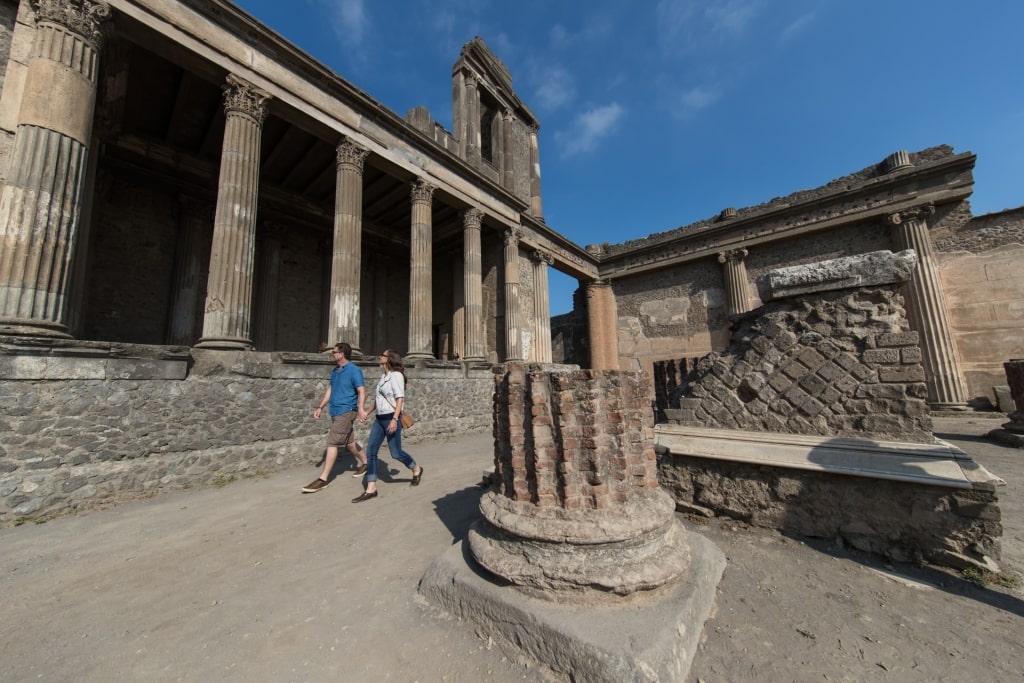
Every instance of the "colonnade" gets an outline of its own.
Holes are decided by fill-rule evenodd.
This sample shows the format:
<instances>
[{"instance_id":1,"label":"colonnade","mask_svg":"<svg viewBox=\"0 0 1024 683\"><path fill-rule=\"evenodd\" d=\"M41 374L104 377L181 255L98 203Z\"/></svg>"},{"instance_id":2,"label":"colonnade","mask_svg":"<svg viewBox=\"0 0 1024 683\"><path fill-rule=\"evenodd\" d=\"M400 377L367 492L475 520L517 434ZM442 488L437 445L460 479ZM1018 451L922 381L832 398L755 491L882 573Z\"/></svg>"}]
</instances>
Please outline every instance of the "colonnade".
<instances>
[{"instance_id":1,"label":"colonnade","mask_svg":"<svg viewBox=\"0 0 1024 683\"><path fill-rule=\"evenodd\" d=\"M77 253L96 98L99 59L110 8L101 0L59 0L38 4L37 30L27 72L8 176L0 200L0 334L70 337L71 268ZM182 197L169 307L167 342L185 345L198 337L197 347L215 349L252 349L255 339L264 349L273 343L278 294L274 286L255 287L254 268L271 275L280 267L281 235L263 236L260 264L255 263L261 138L272 95L237 75L227 75L223 101L225 125L215 206ZM326 334L329 341L347 340L359 354L363 172L368 150L343 136L336 149L336 188ZM408 357L413 360L433 358L432 322L432 203L436 186L418 178L411 185ZM478 208L463 210L463 305L459 345L464 361L486 361L482 280L481 230L485 214ZM519 285L521 229L505 232L506 360L524 360ZM530 359L548 362L551 358L546 266L552 262L551 255L534 256L536 343ZM208 265L205 301L200 302L202 277ZM511 148L511 120L501 133ZM253 294L260 310L253 321ZM506 172L513 172L509 154ZM539 213L539 198L531 208Z\"/></svg>"}]
</instances>

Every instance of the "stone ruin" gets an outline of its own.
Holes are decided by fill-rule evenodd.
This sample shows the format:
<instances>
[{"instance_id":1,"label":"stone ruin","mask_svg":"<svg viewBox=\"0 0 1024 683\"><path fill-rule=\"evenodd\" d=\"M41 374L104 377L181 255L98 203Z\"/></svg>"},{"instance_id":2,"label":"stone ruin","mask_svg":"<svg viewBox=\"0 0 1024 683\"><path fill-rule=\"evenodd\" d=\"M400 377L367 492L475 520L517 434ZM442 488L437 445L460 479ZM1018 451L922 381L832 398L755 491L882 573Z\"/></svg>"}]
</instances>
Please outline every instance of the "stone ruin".
<instances>
[{"instance_id":1,"label":"stone ruin","mask_svg":"<svg viewBox=\"0 0 1024 683\"><path fill-rule=\"evenodd\" d=\"M1009 421L1003 424L1001 428L989 432L988 436L1004 444L1020 448L1024 446L1024 359L1012 359L1004 363L1004 369L1008 384L1006 388L1010 396L1010 401L1012 408L1007 414Z\"/></svg>"},{"instance_id":2,"label":"stone ruin","mask_svg":"<svg viewBox=\"0 0 1024 683\"><path fill-rule=\"evenodd\" d=\"M420 592L436 605L475 624L490 636L513 645L553 670L586 681L685 680L726 561L721 552L703 537L687 532L675 515L674 500L659 486L653 440L652 383L644 372L561 369L510 364L497 368L494 404L495 472L491 489L483 495L480 506L482 518L475 523L464 546L455 546L432 565L420 582Z\"/></svg>"},{"instance_id":3,"label":"stone ruin","mask_svg":"<svg viewBox=\"0 0 1024 683\"><path fill-rule=\"evenodd\" d=\"M975 566L998 571L1000 518L995 486L1000 482L964 452L933 437L917 332L910 331L900 288L916 265L913 250L893 254L887 251L773 271L758 283L767 304L734 318L730 345L722 352L705 355L680 386L666 424L656 425L660 481L683 509L695 514L728 516L754 525L843 541L856 548L902 560L926 561L960 568Z\"/></svg>"}]
</instances>

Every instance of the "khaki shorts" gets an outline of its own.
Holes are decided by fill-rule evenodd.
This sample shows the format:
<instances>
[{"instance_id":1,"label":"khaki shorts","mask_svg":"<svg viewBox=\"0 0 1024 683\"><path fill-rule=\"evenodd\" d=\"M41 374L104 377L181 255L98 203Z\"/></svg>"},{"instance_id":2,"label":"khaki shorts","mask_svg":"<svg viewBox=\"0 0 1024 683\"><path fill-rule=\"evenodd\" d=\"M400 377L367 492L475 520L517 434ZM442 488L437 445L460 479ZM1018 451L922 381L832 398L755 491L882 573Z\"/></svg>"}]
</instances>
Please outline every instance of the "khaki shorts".
<instances>
[{"instance_id":1,"label":"khaki shorts","mask_svg":"<svg viewBox=\"0 0 1024 683\"><path fill-rule=\"evenodd\" d=\"M354 441L354 423L357 416L357 411L353 410L348 412L332 417L331 427L327 439L327 446L332 447L346 447Z\"/></svg>"}]
</instances>

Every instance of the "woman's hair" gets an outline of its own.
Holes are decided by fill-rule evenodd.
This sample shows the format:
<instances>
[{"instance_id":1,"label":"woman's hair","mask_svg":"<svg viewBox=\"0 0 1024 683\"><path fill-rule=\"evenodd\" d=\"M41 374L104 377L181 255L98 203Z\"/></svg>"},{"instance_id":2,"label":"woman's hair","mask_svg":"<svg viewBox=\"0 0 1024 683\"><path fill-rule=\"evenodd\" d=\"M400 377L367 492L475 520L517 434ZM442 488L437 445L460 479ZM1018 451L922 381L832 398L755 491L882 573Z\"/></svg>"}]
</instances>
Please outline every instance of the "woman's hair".
<instances>
[{"instance_id":1,"label":"woman's hair","mask_svg":"<svg viewBox=\"0 0 1024 683\"><path fill-rule=\"evenodd\" d=\"M404 371L404 366L401 354L390 349L386 349L381 355L386 357L386 366L389 371L401 373L407 384L407 377Z\"/></svg>"}]
</instances>

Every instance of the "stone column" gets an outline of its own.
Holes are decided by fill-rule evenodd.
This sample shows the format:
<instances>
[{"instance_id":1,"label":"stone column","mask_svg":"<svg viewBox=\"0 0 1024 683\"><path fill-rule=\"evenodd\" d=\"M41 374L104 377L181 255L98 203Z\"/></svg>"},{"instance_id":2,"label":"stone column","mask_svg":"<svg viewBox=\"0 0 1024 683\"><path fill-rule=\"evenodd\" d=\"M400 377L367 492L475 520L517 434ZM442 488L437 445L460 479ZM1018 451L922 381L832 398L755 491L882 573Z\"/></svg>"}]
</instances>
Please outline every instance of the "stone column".
<instances>
[{"instance_id":1,"label":"stone column","mask_svg":"<svg viewBox=\"0 0 1024 683\"><path fill-rule=\"evenodd\" d=\"M338 145L333 250L329 317L328 338L347 342L352 346L354 356L361 356L360 333L361 236L362 230L362 206L364 161L369 151L346 139Z\"/></svg>"},{"instance_id":2,"label":"stone column","mask_svg":"<svg viewBox=\"0 0 1024 683\"><path fill-rule=\"evenodd\" d=\"M614 294L610 281L597 279L586 283L587 312L591 359L591 370L607 370L618 369L617 328Z\"/></svg>"},{"instance_id":3,"label":"stone column","mask_svg":"<svg viewBox=\"0 0 1024 683\"><path fill-rule=\"evenodd\" d=\"M966 409L967 392L962 377L959 356L949 320L936 266L926 218L934 213L934 204L925 205L890 214L887 221L893 226L894 239L899 249L914 249L918 259L918 265L906 287L908 316L914 329L919 333L923 357L922 364L925 369L929 403L933 409Z\"/></svg>"},{"instance_id":4,"label":"stone column","mask_svg":"<svg viewBox=\"0 0 1024 683\"><path fill-rule=\"evenodd\" d=\"M196 346L206 348L237 349L251 349L250 329L256 218L262 124L266 117L269 94L233 75L228 75L224 102L226 123L223 143L211 258L202 338Z\"/></svg>"},{"instance_id":5,"label":"stone column","mask_svg":"<svg viewBox=\"0 0 1024 683\"><path fill-rule=\"evenodd\" d=\"M471 207L463 213L464 235L464 279L465 331L465 352L464 359L468 361L482 361L486 359L484 346L482 277L481 230L483 211Z\"/></svg>"},{"instance_id":6,"label":"stone column","mask_svg":"<svg viewBox=\"0 0 1024 683\"><path fill-rule=\"evenodd\" d=\"M747 312L749 309L750 293L745 262L748 250L744 248L723 251L718 253L718 262L724 266L724 274L725 286L729 315L735 315Z\"/></svg>"},{"instance_id":7,"label":"stone column","mask_svg":"<svg viewBox=\"0 0 1024 683\"><path fill-rule=\"evenodd\" d=\"M539 141L538 137L539 125L535 123L530 128L529 145L530 143L530 215L539 220L543 220L542 198L541 187L541 173L539 157Z\"/></svg>"},{"instance_id":8,"label":"stone column","mask_svg":"<svg viewBox=\"0 0 1024 683\"><path fill-rule=\"evenodd\" d=\"M505 304L505 321L506 361L523 361L520 306L519 297L519 241L523 235L522 229L506 229L504 244Z\"/></svg>"},{"instance_id":9,"label":"stone column","mask_svg":"<svg viewBox=\"0 0 1024 683\"><path fill-rule=\"evenodd\" d=\"M534 289L534 325L535 337L533 347L533 361L541 363L552 363L550 313L548 275L548 268L554 261L552 254L537 249L532 254Z\"/></svg>"},{"instance_id":10,"label":"stone column","mask_svg":"<svg viewBox=\"0 0 1024 683\"><path fill-rule=\"evenodd\" d=\"M466 107L465 106L466 117L465 128L466 132L465 149L465 157L474 168L479 167L481 160L480 100L478 85L478 80L475 76L467 75L465 79Z\"/></svg>"},{"instance_id":11,"label":"stone column","mask_svg":"<svg viewBox=\"0 0 1024 683\"><path fill-rule=\"evenodd\" d=\"M465 275L465 258L458 252L454 252L451 257L452 297L452 313L451 334L449 348L449 360L462 360L465 355L465 341L466 335L465 328L465 287L462 282Z\"/></svg>"},{"instance_id":12,"label":"stone column","mask_svg":"<svg viewBox=\"0 0 1024 683\"><path fill-rule=\"evenodd\" d=\"M205 283L203 263L208 263L213 212L209 204L184 196L178 199L180 210L171 296L170 315L167 337L167 344L192 346L197 340L198 313Z\"/></svg>"},{"instance_id":13,"label":"stone column","mask_svg":"<svg viewBox=\"0 0 1024 683\"><path fill-rule=\"evenodd\" d=\"M10 171L0 197L0 333L33 336L69 337L68 314L70 271L77 244L93 124L97 84L98 62L103 40L102 27L111 14L107 4L98 0L50 0L37 3L37 30L26 72L24 89L10 161Z\"/></svg>"},{"instance_id":14,"label":"stone column","mask_svg":"<svg viewBox=\"0 0 1024 683\"><path fill-rule=\"evenodd\" d=\"M267 230L260 243L258 266L257 298L254 312L255 328L254 335L255 349L261 351L275 351L277 343L278 298L283 230L275 227Z\"/></svg>"},{"instance_id":15,"label":"stone column","mask_svg":"<svg viewBox=\"0 0 1024 683\"><path fill-rule=\"evenodd\" d=\"M432 196L437 187L422 180L412 183L411 198L412 208L411 215L410 278L409 318L409 345L407 358L414 360L434 358L432 346Z\"/></svg>"},{"instance_id":16,"label":"stone column","mask_svg":"<svg viewBox=\"0 0 1024 683\"><path fill-rule=\"evenodd\" d=\"M514 127L516 119L514 112L510 110L506 110L503 114L502 119L502 145L503 151L502 168L503 186L511 192L515 192L515 180L514 155L515 144Z\"/></svg>"}]
</instances>

